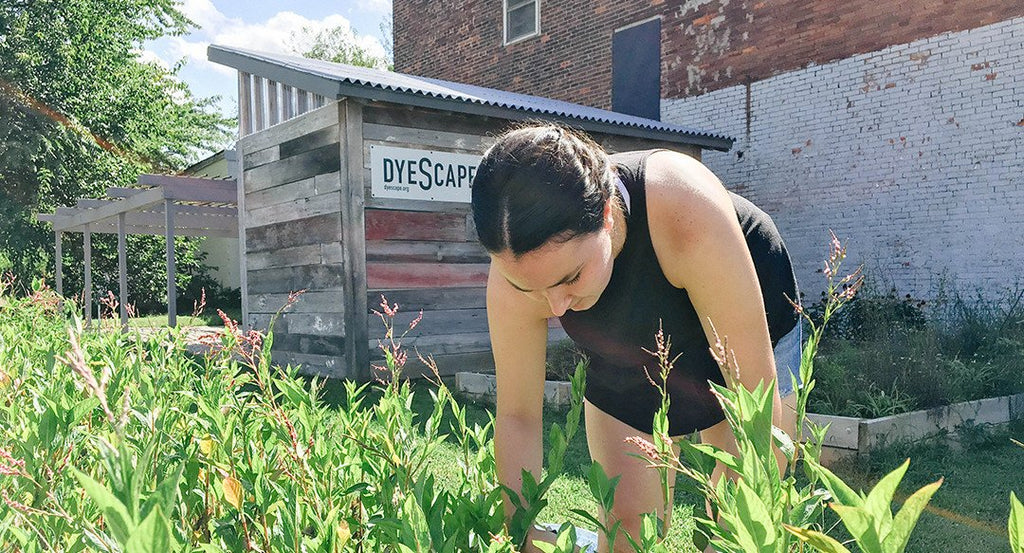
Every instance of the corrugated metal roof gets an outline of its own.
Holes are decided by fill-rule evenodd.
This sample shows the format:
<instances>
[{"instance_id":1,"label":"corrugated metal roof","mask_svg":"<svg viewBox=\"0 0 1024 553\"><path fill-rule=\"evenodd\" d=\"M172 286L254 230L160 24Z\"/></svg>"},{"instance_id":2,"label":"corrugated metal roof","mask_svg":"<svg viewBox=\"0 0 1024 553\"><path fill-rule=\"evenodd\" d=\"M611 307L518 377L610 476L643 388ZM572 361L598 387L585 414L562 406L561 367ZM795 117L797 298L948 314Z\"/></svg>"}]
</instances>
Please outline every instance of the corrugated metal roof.
<instances>
[{"instance_id":1,"label":"corrugated metal roof","mask_svg":"<svg viewBox=\"0 0 1024 553\"><path fill-rule=\"evenodd\" d=\"M260 52L211 44L207 57L212 61L332 98L351 96L478 114L520 119L529 117L561 119L570 122L576 122L585 129L691 144L718 150L729 150L734 140L724 135L557 100L448 81L286 55Z\"/></svg>"}]
</instances>

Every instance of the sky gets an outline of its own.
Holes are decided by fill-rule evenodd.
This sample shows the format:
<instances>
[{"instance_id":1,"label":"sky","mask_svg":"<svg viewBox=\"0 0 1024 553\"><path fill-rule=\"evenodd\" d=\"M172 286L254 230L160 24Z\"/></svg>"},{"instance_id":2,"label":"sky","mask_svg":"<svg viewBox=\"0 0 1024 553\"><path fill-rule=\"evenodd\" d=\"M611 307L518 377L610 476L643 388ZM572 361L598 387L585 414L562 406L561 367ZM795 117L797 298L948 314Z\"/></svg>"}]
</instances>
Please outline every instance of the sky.
<instances>
[{"instance_id":1,"label":"sky","mask_svg":"<svg viewBox=\"0 0 1024 553\"><path fill-rule=\"evenodd\" d=\"M391 13L391 0L291 0L287 2L255 0L180 0L180 10L197 25L190 34L151 41L143 45L142 57L171 68L180 61L184 64L178 75L190 88L195 97L221 96L219 107L226 115L235 116L237 107L237 78L235 69L209 62L205 51L211 43L277 53L294 53L294 48L303 46L294 34L308 28L316 31L338 27L351 28L355 41L372 53L384 56L383 39L379 24Z\"/></svg>"}]
</instances>

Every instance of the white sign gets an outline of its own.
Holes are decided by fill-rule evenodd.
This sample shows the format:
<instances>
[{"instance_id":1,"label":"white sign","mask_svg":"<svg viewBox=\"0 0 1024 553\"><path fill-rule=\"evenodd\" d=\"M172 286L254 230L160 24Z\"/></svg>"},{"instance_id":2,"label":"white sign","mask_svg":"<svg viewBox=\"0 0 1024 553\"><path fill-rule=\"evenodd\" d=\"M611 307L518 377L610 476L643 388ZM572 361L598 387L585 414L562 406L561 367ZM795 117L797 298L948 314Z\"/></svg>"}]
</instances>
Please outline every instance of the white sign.
<instances>
[{"instance_id":1,"label":"white sign","mask_svg":"<svg viewBox=\"0 0 1024 553\"><path fill-rule=\"evenodd\" d=\"M433 201L457 202L470 203L472 181L482 156L375 145L371 145L371 189L373 197Z\"/></svg>"}]
</instances>

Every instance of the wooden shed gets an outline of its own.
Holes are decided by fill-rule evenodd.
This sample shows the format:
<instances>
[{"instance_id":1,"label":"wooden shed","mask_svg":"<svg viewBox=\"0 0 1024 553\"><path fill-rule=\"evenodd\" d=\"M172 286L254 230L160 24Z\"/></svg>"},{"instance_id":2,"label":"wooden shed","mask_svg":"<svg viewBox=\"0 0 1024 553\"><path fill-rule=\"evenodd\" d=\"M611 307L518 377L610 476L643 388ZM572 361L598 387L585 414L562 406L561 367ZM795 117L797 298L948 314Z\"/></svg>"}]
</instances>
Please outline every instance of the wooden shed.
<instances>
[{"instance_id":1,"label":"wooden shed","mask_svg":"<svg viewBox=\"0 0 1024 553\"><path fill-rule=\"evenodd\" d=\"M242 262L243 311L246 325L264 328L292 291L307 290L275 326L273 350L276 361L303 365L306 371L342 378L367 379L383 326L371 310L378 309L382 295L401 306L397 322L400 331L422 310L424 319L405 339L405 346L434 356L442 373L492 367L484 302L488 257L476 239L470 209L470 184L479 159L498 133L514 122L529 119L557 120L586 131L611 151L665 147L699 157L702 148L728 150L733 140L719 135L569 103L409 75L213 45L208 49L209 60L238 69L240 138L235 149L241 165L238 203ZM565 336L554 320L550 334L552 341Z\"/></svg>"}]
</instances>

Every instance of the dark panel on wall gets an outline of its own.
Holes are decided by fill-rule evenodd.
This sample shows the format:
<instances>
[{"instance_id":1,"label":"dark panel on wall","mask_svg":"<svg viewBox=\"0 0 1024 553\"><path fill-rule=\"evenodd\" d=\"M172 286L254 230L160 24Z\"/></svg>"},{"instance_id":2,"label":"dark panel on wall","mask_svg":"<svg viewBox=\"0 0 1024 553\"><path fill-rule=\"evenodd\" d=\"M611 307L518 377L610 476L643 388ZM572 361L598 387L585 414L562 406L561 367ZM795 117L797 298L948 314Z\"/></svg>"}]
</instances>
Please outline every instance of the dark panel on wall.
<instances>
[{"instance_id":1,"label":"dark panel on wall","mask_svg":"<svg viewBox=\"0 0 1024 553\"><path fill-rule=\"evenodd\" d=\"M612 43L612 111L653 119L660 120L661 44L661 19L657 18L619 30L614 33Z\"/></svg>"}]
</instances>

